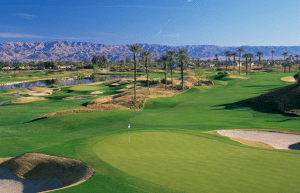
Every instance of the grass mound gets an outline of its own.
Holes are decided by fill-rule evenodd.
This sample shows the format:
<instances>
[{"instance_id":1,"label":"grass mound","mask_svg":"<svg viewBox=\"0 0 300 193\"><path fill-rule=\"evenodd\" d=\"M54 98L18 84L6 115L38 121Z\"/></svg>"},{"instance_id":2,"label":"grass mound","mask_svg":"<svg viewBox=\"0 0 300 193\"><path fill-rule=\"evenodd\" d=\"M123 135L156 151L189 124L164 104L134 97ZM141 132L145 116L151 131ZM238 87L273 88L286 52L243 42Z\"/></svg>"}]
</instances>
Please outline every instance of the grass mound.
<instances>
[{"instance_id":1,"label":"grass mound","mask_svg":"<svg viewBox=\"0 0 300 193\"><path fill-rule=\"evenodd\" d=\"M277 109L282 112L287 113L298 115L300 115L300 99L299 101L300 95L300 86L298 83L294 84L282 87L270 92L261 95L257 97L255 97L249 100L249 102L250 102L262 105L263 104L274 104L271 106L277 106Z\"/></svg>"},{"instance_id":2,"label":"grass mound","mask_svg":"<svg viewBox=\"0 0 300 193\"><path fill-rule=\"evenodd\" d=\"M6 159L2 164L1 162L0 167L8 170L16 175L20 178L24 179L33 180L51 178L59 179L64 187L72 185L76 185L82 183L90 178L94 175L95 171L92 167L88 165L81 161L73 159L54 156L38 153L27 153L11 158Z\"/></svg>"}]
</instances>

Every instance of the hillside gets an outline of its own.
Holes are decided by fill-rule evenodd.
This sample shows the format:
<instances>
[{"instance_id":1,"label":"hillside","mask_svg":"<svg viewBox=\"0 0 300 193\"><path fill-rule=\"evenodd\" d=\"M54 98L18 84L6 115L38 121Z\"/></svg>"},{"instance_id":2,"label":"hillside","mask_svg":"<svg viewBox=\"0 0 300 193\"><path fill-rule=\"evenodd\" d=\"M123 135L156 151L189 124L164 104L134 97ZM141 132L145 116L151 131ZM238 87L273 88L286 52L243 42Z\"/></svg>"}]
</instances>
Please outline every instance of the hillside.
<instances>
[{"instance_id":1,"label":"hillside","mask_svg":"<svg viewBox=\"0 0 300 193\"><path fill-rule=\"evenodd\" d=\"M0 43L0 60L7 61L22 61L20 62L58 60L61 58L65 61L68 60L78 61L85 60L91 60L94 55L105 55L110 60L125 60L126 57L132 57L132 53L129 49L129 44L123 45L109 45L92 43L82 42L58 41L51 42L16 42ZM153 44L138 44L145 50L154 51L153 58L158 57L166 53L167 50L188 49L189 58L199 58L201 59L214 58L215 53L219 55L219 59L224 59L224 53L227 49L234 53L239 47L223 47L212 45L198 45L176 46L172 46ZM300 54L300 46L242 46L246 53L255 53L258 51L264 52L264 58L266 59L271 58L271 51L275 50L274 59L282 59L282 53L287 52L293 55Z\"/></svg>"}]
</instances>

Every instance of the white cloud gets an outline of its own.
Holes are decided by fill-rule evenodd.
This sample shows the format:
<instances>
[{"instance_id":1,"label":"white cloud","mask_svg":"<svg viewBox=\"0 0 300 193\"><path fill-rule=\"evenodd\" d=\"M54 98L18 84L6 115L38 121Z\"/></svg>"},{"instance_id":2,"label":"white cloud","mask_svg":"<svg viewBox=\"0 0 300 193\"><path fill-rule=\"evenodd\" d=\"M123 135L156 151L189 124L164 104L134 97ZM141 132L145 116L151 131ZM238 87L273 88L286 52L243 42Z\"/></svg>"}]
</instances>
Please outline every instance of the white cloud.
<instances>
[{"instance_id":1,"label":"white cloud","mask_svg":"<svg viewBox=\"0 0 300 193\"><path fill-rule=\"evenodd\" d=\"M19 14L15 14L13 15L24 19L32 20L33 19L38 17L36 16L24 13L17 13Z\"/></svg>"},{"instance_id":2,"label":"white cloud","mask_svg":"<svg viewBox=\"0 0 300 193\"><path fill-rule=\"evenodd\" d=\"M0 38L19 38L36 39L50 39L67 40L72 40L89 39L96 39L94 38L81 38L67 37L58 35L52 36L47 36L33 35L29 34L13 33L1 33L0 31Z\"/></svg>"},{"instance_id":3,"label":"white cloud","mask_svg":"<svg viewBox=\"0 0 300 193\"><path fill-rule=\"evenodd\" d=\"M162 32L162 28L158 33L158 34L155 35L157 36Z\"/></svg>"},{"instance_id":4,"label":"white cloud","mask_svg":"<svg viewBox=\"0 0 300 193\"><path fill-rule=\"evenodd\" d=\"M12 33L0 33L0 37L3 38L37 38L39 39L44 38L48 38L44 36L32 35L28 34Z\"/></svg>"}]
</instances>

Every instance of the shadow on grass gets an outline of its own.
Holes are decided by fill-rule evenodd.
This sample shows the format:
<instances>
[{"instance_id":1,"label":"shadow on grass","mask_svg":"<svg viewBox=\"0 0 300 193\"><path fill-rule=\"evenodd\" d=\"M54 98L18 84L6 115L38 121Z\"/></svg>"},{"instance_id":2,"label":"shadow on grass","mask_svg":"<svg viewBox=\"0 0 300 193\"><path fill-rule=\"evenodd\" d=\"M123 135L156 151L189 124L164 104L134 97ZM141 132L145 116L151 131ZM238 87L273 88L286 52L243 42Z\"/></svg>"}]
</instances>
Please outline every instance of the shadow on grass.
<instances>
[{"instance_id":1,"label":"shadow on grass","mask_svg":"<svg viewBox=\"0 0 300 193\"><path fill-rule=\"evenodd\" d=\"M223 104L212 106L213 107L225 107L222 109L214 109L215 110L223 110L223 109L228 110L235 110L240 109L249 108L255 111L261 112L262 113L275 114L279 114L284 115L290 117L299 117L299 116L283 112L278 110L278 104L274 102L265 103L257 104L253 103L249 101L251 99L247 99L234 103ZM275 122L283 122L288 121L293 119L284 119L286 120L274 121Z\"/></svg>"}]
</instances>

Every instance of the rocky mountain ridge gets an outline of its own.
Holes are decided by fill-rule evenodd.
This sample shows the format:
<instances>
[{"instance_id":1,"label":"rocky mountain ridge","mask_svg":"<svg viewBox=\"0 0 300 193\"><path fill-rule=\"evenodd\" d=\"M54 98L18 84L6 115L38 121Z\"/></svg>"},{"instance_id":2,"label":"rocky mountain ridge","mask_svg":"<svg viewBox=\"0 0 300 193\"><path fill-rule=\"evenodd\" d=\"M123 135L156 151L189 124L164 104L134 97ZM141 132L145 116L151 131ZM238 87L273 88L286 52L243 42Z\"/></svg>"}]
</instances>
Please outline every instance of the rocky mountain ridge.
<instances>
[{"instance_id":1,"label":"rocky mountain ridge","mask_svg":"<svg viewBox=\"0 0 300 193\"><path fill-rule=\"evenodd\" d=\"M76 61L87 60L91 60L94 55L105 55L108 60L125 60L126 56L132 58L132 53L129 49L130 44L122 45L110 45L82 42L60 41L54 41L50 42L14 42L0 43L0 60L5 61L16 61L27 62L34 61L36 62L41 61L60 60L61 57L63 61L69 60ZM152 44L139 44L143 49L153 51L153 58L166 54L166 50L188 49L188 56L193 59L199 58L201 59L214 58L215 53L219 55L221 60L225 59L224 52L228 50L232 52L237 52L238 47L223 47L212 45L197 45L175 46ZM244 49L245 53L252 53L256 54L257 50L264 52L264 59L271 59L271 51L274 50L274 59L282 58L283 51L293 55L300 54L300 46L240 46Z\"/></svg>"}]
</instances>

